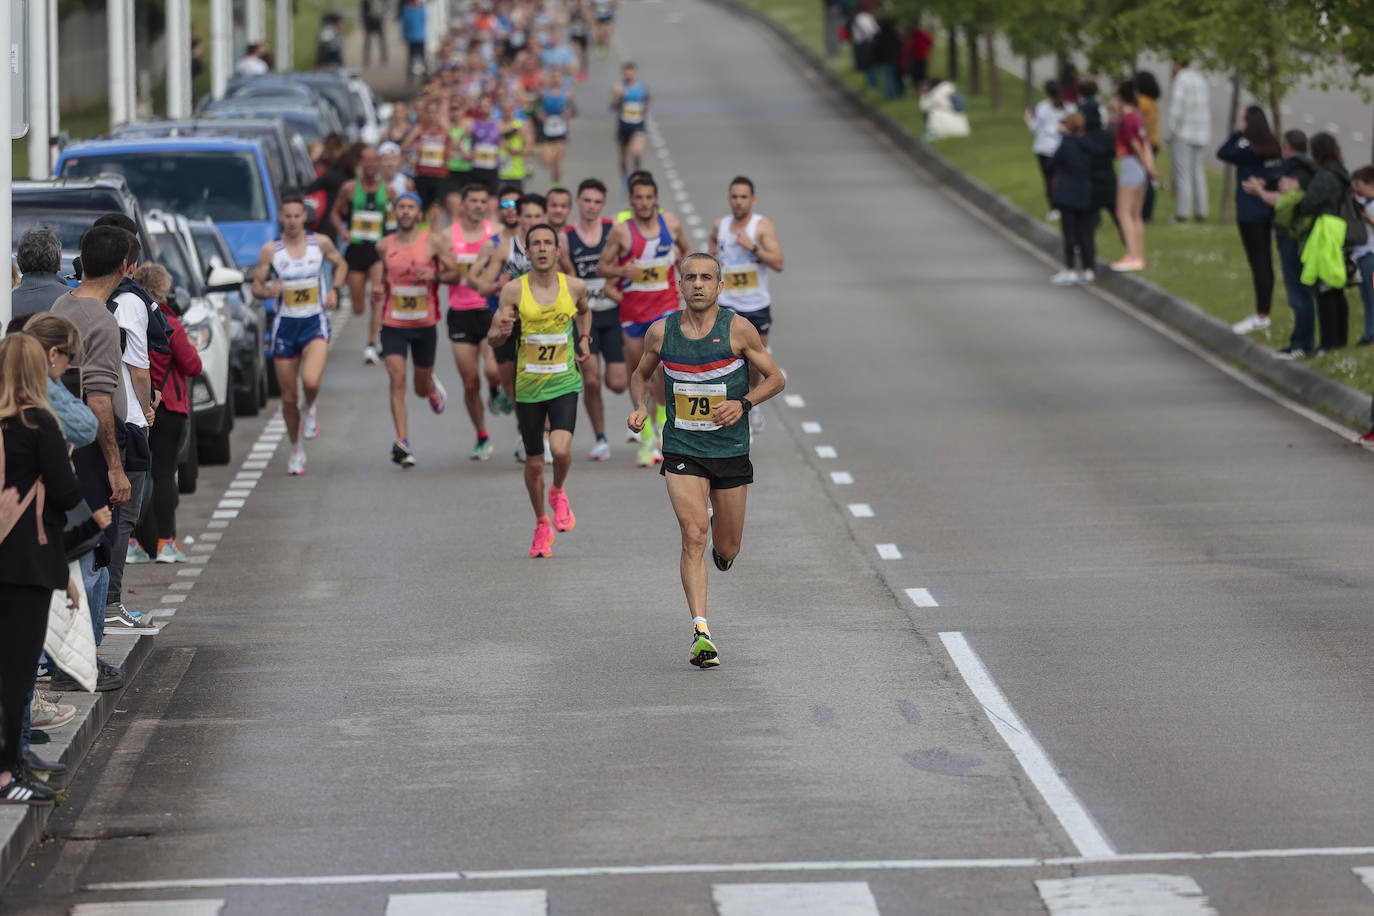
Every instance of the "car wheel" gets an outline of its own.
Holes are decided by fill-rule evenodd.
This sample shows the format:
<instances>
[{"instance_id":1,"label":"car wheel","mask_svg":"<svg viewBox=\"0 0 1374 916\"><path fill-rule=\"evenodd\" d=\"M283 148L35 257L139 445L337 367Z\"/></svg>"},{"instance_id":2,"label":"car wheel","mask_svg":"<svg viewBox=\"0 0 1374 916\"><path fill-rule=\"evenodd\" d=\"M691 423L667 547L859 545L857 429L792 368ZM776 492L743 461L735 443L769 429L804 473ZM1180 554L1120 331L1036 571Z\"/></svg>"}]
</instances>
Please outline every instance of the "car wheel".
<instances>
[{"instance_id":1,"label":"car wheel","mask_svg":"<svg viewBox=\"0 0 1374 916\"><path fill-rule=\"evenodd\" d=\"M227 402L221 409L221 421L220 428L212 433L203 433L198 436L197 448L200 463L212 465L225 465L231 461L230 438L233 427L234 411L233 389L231 385L226 394Z\"/></svg>"},{"instance_id":2,"label":"car wheel","mask_svg":"<svg viewBox=\"0 0 1374 916\"><path fill-rule=\"evenodd\" d=\"M270 383L268 378L275 373L269 373L266 363L259 363L259 380L257 388L258 396L258 405L260 409L265 408L268 404Z\"/></svg>"},{"instance_id":3,"label":"car wheel","mask_svg":"<svg viewBox=\"0 0 1374 916\"><path fill-rule=\"evenodd\" d=\"M198 477L198 435L190 435L185 457L179 466L177 474L178 492L184 494L192 494L196 492Z\"/></svg>"},{"instance_id":4,"label":"car wheel","mask_svg":"<svg viewBox=\"0 0 1374 916\"><path fill-rule=\"evenodd\" d=\"M256 416L260 409L259 392L260 376L253 371L251 380L242 385L240 379L235 379L235 397L234 402L235 416L250 417Z\"/></svg>"}]
</instances>

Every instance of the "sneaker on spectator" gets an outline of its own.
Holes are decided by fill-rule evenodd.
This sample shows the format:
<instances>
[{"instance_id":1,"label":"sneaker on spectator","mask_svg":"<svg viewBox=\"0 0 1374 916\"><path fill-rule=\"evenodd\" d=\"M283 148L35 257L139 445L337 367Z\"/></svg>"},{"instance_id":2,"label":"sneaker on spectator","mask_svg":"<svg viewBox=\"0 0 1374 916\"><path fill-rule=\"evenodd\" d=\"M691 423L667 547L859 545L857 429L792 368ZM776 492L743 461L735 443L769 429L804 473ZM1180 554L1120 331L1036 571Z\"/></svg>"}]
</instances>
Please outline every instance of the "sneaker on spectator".
<instances>
[{"instance_id":1,"label":"sneaker on spectator","mask_svg":"<svg viewBox=\"0 0 1374 916\"><path fill-rule=\"evenodd\" d=\"M9 782L0 788L0 804L18 804L34 806L50 806L55 803L56 795L53 789L36 780L28 778L18 772L13 772Z\"/></svg>"},{"instance_id":2,"label":"sneaker on spectator","mask_svg":"<svg viewBox=\"0 0 1374 916\"><path fill-rule=\"evenodd\" d=\"M124 686L125 674L123 670L101 659L97 659L97 677L96 692L107 692L117 690ZM59 669L53 672L50 686L52 690L62 692L84 692L84 688L69 675ZM41 743L34 742L31 736L31 743Z\"/></svg>"},{"instance_id":3,"label":"sneaker on spectator","mask_svg":"<svg viewBox=\"0 0 1374 916\"><path fill-rule=\"evenodd\" d=\"M1115 272L1136 272L1144 270L1146 265L1144 260L1127 256L1115 262L1111 263L1110 268Z\"/></svg>"},{"instance_id":4,"label":"sneaker on spectator","mask_svg":"<svg viewBox=\"0 0 1374 916\"><path fill-rule=\"evenodd\" d=\"M132 611L128 609L120 602L111 602L106 605L105 616L105 623L109 625L113 624L131 632L135 632L139 635L155 635L160 632L160 628L154 624L149 616L138 611Z\"/></svg>"},{"instance_id":5,"label":"sneaker on spectator","mask_svg":"<svg viewBox=\"0 0 1374 916\"><path fill-rule=\"evenodd\" d=\"M1059 222L1061 218L1061 212L1057 209L1051 209L1048 213L1046 219L1052 223Z\"/></svg>"},{"instance_id":6,"label":"sneaker on spectator","mask_svg":"<svg viewBox=\"0 0 1374 916\"><path fill-rule=\"evenodd\" d=\"M1082 271L1079 275L1078 282L1081 284L1091 284L1095 282L1095 272L1090 269Z\"/></svg>"},{"instance_id":7,"label":"sneaker on spectator","mask_svg":"<svg viewBox=\"0 0 1374 916\"><path fill-rule=\"evenodd\" d=\"M1374 446L1374 429L1371 429L1359 437L1357 440L1360 444L1368 446Z\"/></svg>"},{"instance_id":8,"label":"sneaker on spectator","mask_svg":"<svg viewBox=\"0 0 1374 916\"><path fill-rule=\"evenodd\" d=\"M155 562L167 564L187 562L187 556L174 539L159 540L158 553Z\"/></svg>"},{"instance_id":9,"label":"sneaker on spectator","mask_svg":"<svg viewBox=\"0 0 1374 916\"><path fill-rule=\"evenodd\" d=\"M128 543L126 559L126 565L131 565L144 564L152 562L152 557L139 543L136 539L131 538Z\"/></svg>"},{"instance_id":10,"label":"sneaker on spectator","mask_svg":"<svg viewBox=\"0 0 1374 916\"><path fill-rule=\"evenodd\" d=\"M1271 321L1268 315L1253 314L1232 325L1232 330L1238 334L1246 334L1258 330L1266 330L1271 326Z\"/></svg>"},{"instance_id":11,"label":"sneaker on spectator","mask_svg":"<svg viewBox=\"0 0 1374 916\"><path fill-rule=\"evenodd\" d=\"M1374 335L1364 335L1356 342L1355 346L1359 347L1362 346L1369 346L1374 345Z\"/></svg>"},{"instance_id":12,"label":"sneaker on spectator","mask_svg":"<svg viewBox=\"0 0 1374 916\"><path fill-rule=\"evenodd\" d=\"M35 694L30 710L30 724L46 729L60 728L74 720L77 714L77 708L73 705L52 702L46 699L40 694Z\"/></svg>"},{"instance_id":13,"label":"sneaker on spectator","mask_svg":"<svg viewBox=\"0 0 1374 916\"><path fill-rule=\"evenodd\" d=\"M1058 272L1051 277L1049 282L1053 285L1060 286L1074 285L1080 281L1080 275L1077 271L1065 269Z\"/></svg>"},{"instance_id":14,"label":"sneaker on spectator","mask_svg":"<svg viewBox=\"0 0 1374 916\"><path fill-rule=\"evenodd\" d=\"M68 766L58 761L47 760L30 749L26 749L23 754L23 761L34 775L46 782L52 777L64 777L68 772Z\"/></svg>"},{"instance_id":15,"label":"sneaker on spectator","mask_svg":"<svg viewBox=\"0 0 1374 916\"><path fill-rule=\"evenodd\" d=\"M1291 361L1303 358L1307 356L1307 352L1300 348L1290 346L1282 349L1275 352L1275 358L1286 361Z\"/></svg>"}]
</instances>

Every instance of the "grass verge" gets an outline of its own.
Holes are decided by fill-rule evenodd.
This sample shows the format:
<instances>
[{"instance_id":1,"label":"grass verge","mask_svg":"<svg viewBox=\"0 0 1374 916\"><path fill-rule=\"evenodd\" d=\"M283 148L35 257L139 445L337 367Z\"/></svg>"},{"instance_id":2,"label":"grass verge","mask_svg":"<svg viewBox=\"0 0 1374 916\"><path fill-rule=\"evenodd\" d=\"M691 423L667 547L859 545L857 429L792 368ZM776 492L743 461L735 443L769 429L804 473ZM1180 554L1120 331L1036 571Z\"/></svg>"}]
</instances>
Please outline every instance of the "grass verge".
<instances>
[{"instance_id":1,"label":"grass verge","mask_svg":"<svg viewBox=\"0 0 1374 916\"><path fill-rule=\"evenodd\" d=\"M1175 203L1167 188L1158 191L1154 221L1146 230L1147 269L1142 276L1230 324L1254 312L1252 281L1234 222L1219 222L1222 175L1208 172L1212 222L1169 225ZM1038 166L1031 149L1031 137L1021 120L1022 80L1009 72L1001 73L1002 107L994 110L987 92L976 96L968 92L966 49L960 48L960 70L954 79L966 96L973 135L933 142L933 150L1028 213L1043 214L1048 210ZM814 0L739 0L787 28L818 55L824 57L822 5ZM923 132L922 118L914 91L889 102L867 87L863 75L855 70L847 45L827 62L831 69L877 108L918 136ZM1350 347L1305 360L1306 364L1330 377L1361 390L1374 390L1374 347ZM1275 287L1271 328L1251 336L1277 349L1286 346L1293 327L1292 311L1288 309L1275 253ZM1097 233L1099 256L1113 261L1124 252L1109 219ZM1351 312L1349 325L1351 344L1364 333L1362 307L1357 290L1346 290ZM930 59L932 73L945 75L945 49L939 38ZM1161 151L1159 167L1166 180L1169 173L1168 153Z\"/></svg>"}]
</instances>

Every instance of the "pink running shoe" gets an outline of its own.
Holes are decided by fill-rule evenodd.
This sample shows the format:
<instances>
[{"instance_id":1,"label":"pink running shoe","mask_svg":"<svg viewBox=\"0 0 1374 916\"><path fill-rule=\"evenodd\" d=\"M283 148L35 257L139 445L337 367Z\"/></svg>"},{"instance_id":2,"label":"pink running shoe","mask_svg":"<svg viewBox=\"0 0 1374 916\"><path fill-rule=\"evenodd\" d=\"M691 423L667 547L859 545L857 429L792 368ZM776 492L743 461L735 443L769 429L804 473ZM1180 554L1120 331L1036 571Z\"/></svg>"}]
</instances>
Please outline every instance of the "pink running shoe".
<instances>
[{"instance_id":1,"label":"pink running shoe","mask_svg":"<svg viewBox=\"0 0 1374 916\"><path fill-rule=\"evenodd\" d=\"M432 387L428 398L432 411L436 414L442 414L446 408L447 404L447 395L444 387L436 377L432 381Z\"/></svg>"},{"instance_id":2,"label":"pink running shoe","mask_svg":"<svg viewBox=\"0 0 1374 916\"><path fill-rule=\"evenodd\" d=\"M548 493L548 501L553 513L553 527L560 532L571 531L575 526L576 521L575 516L570 506L565 490L550 486Z\"/></svg>"},{"instance_id":3,"label":"pink running shoe","mask_svg":"<svg viewBox=\"0 0 1374 916\"><path fill-rule=\"evenodd\" d=\"M554 529L545 521L537 524L529 554L530 557L551 557L553 544L555 539Z\"/></svg>"}]
</instances>

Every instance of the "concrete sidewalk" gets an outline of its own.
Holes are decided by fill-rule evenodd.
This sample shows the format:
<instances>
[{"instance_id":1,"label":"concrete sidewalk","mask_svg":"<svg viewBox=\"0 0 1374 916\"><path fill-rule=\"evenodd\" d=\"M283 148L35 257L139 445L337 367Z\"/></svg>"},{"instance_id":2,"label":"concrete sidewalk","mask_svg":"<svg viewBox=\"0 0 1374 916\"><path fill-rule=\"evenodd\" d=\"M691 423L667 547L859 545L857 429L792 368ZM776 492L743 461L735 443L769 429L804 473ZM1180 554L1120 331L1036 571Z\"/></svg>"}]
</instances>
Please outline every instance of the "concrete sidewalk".
<instances>
[{"instance_id":1,"label":"concrete sidewalk","mask_svg":"<svg viewBox=\"0 0 1374 916\"><path fill-rule=\"evenodd\" d=\"M408 83L406 70L407 48L401 39L399 23L392 16L383 21L383 42L386 59L382 61L375 40L370 50L372 56L365 67L363 54L365 34L360 20L353 20L344 42L344 65L359 73L376 95L385 100L410 97L414 89Z\"/></svg>"}]
</instances>

